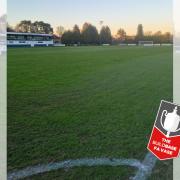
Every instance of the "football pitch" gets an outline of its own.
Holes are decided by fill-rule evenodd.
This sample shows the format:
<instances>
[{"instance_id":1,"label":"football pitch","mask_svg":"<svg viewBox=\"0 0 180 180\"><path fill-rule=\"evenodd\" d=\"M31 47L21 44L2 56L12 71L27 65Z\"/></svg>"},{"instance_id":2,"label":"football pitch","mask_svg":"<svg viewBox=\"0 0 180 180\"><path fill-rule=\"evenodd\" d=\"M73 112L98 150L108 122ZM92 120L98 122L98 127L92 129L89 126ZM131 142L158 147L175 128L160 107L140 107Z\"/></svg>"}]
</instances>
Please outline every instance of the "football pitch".
<instances>
[{"instance_id":1,"label":"football pitch","mask_svg":"<svg viewBox=\"0 0 180 180\"><path fill-rule=\"evenodd\" d=\"M71 159L92 158L121 158L143 160L148 152L146 148L154 122L160 101L162 99L172 101L172 85L173 81L172 56L172 47L128 47L110 46L106 47L90 46L85 47L59 47L37 48L8 48L8 170L9 172L40 164L63 161ZM85 167L81 167L65 168L29 177L26 179L119 179L127 179L136 175L137 169L129 166L105 166ZM172 179L172 161L157 161L157 162L149 179Z\"/></svg>"}]
</instances>

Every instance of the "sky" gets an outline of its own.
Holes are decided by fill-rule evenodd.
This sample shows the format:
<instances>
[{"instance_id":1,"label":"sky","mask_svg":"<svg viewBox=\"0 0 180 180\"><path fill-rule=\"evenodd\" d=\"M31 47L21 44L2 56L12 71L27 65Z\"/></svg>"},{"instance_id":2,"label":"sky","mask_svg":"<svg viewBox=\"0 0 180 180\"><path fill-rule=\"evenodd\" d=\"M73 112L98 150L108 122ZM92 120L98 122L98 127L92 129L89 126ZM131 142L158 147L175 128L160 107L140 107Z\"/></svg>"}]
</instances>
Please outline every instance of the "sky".
<instances>
[{"instance_id":1,"label":"sky","mask_svg":"<svg viewBox=\"0 0 180 180\"><path fill-rule=\"evenodd\" d=\"M103 20L103 25L108 25L111 30L113 35L117 34L117 29L122 28L130 35L136 34L137 26L139 24L143 24L144 32L150 31L155 32L159 30L163 32L172 31L172 17L173 19L172 10L172 0L7 0L8 23L13 26L22 20L40 21L41 20L48 23L52 25L55 30L57 26L63 26L66 30L71 28L77 23L81 29L84 22L88 22L96 26L99 30L101 26L99 22Z\"/></svg>"}]
</instances>

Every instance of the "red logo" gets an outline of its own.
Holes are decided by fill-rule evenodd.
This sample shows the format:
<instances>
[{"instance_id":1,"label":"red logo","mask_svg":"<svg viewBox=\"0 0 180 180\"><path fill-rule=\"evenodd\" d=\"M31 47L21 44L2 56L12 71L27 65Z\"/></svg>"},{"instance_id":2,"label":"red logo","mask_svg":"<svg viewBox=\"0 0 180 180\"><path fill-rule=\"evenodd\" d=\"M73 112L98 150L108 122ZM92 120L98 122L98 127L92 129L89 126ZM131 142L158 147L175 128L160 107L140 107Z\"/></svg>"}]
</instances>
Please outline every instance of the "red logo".
<instances>
[{"instance_id":1,"label":"red logo","mask_svg":"<svg viewBox=\"0 0 180 180\"><path fill-rule=\"evenodd\" d=\"M156 119L147 148L157 157L161 160L169 159L178 157L179 156L180 148L180 106L166 101L161 101L161 102L157 115Z\"/></svg>"}]
</instances>

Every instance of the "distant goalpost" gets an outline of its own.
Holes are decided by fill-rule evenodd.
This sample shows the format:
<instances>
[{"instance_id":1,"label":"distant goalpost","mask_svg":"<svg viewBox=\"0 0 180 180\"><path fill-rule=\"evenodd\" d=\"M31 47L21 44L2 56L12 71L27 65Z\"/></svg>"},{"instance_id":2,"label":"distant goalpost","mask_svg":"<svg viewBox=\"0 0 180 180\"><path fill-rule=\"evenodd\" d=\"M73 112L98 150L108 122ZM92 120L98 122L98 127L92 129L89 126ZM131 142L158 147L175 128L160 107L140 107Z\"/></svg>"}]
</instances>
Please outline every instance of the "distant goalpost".
<instances>
[{"instance_id":1,"label":"distant goalpost","mask_svg":"<svg viewBox=\"0 0 180 180\"><path fill-rule=\"evenodd\" d=\"M138 44L140 46L153 46L154 42L153 44L153 41L139 41Z\"/></svg>"}]
</instances>

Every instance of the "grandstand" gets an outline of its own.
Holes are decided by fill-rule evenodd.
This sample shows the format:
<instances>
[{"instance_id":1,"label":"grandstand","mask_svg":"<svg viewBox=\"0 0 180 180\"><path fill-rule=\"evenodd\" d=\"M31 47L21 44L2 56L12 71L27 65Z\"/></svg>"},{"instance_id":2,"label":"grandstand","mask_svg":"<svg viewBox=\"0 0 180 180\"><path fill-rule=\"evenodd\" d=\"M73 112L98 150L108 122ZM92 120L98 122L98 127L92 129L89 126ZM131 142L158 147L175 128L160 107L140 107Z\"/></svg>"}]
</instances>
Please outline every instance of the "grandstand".
<instances>
[{"instance_id":1,"label":"grandstand","mask_svg":"<svg viewBox=\"0 0 180 180\"><path fill-rule=\"evenodd\" d=\"M53 44L53 36L49 34L44 34L28 33L22 33L12 32L8 32L7 35L7 46L10 47L18 46L19 47L27 47L44 46L52 46Z\"/></svg>"}]
</instances>

